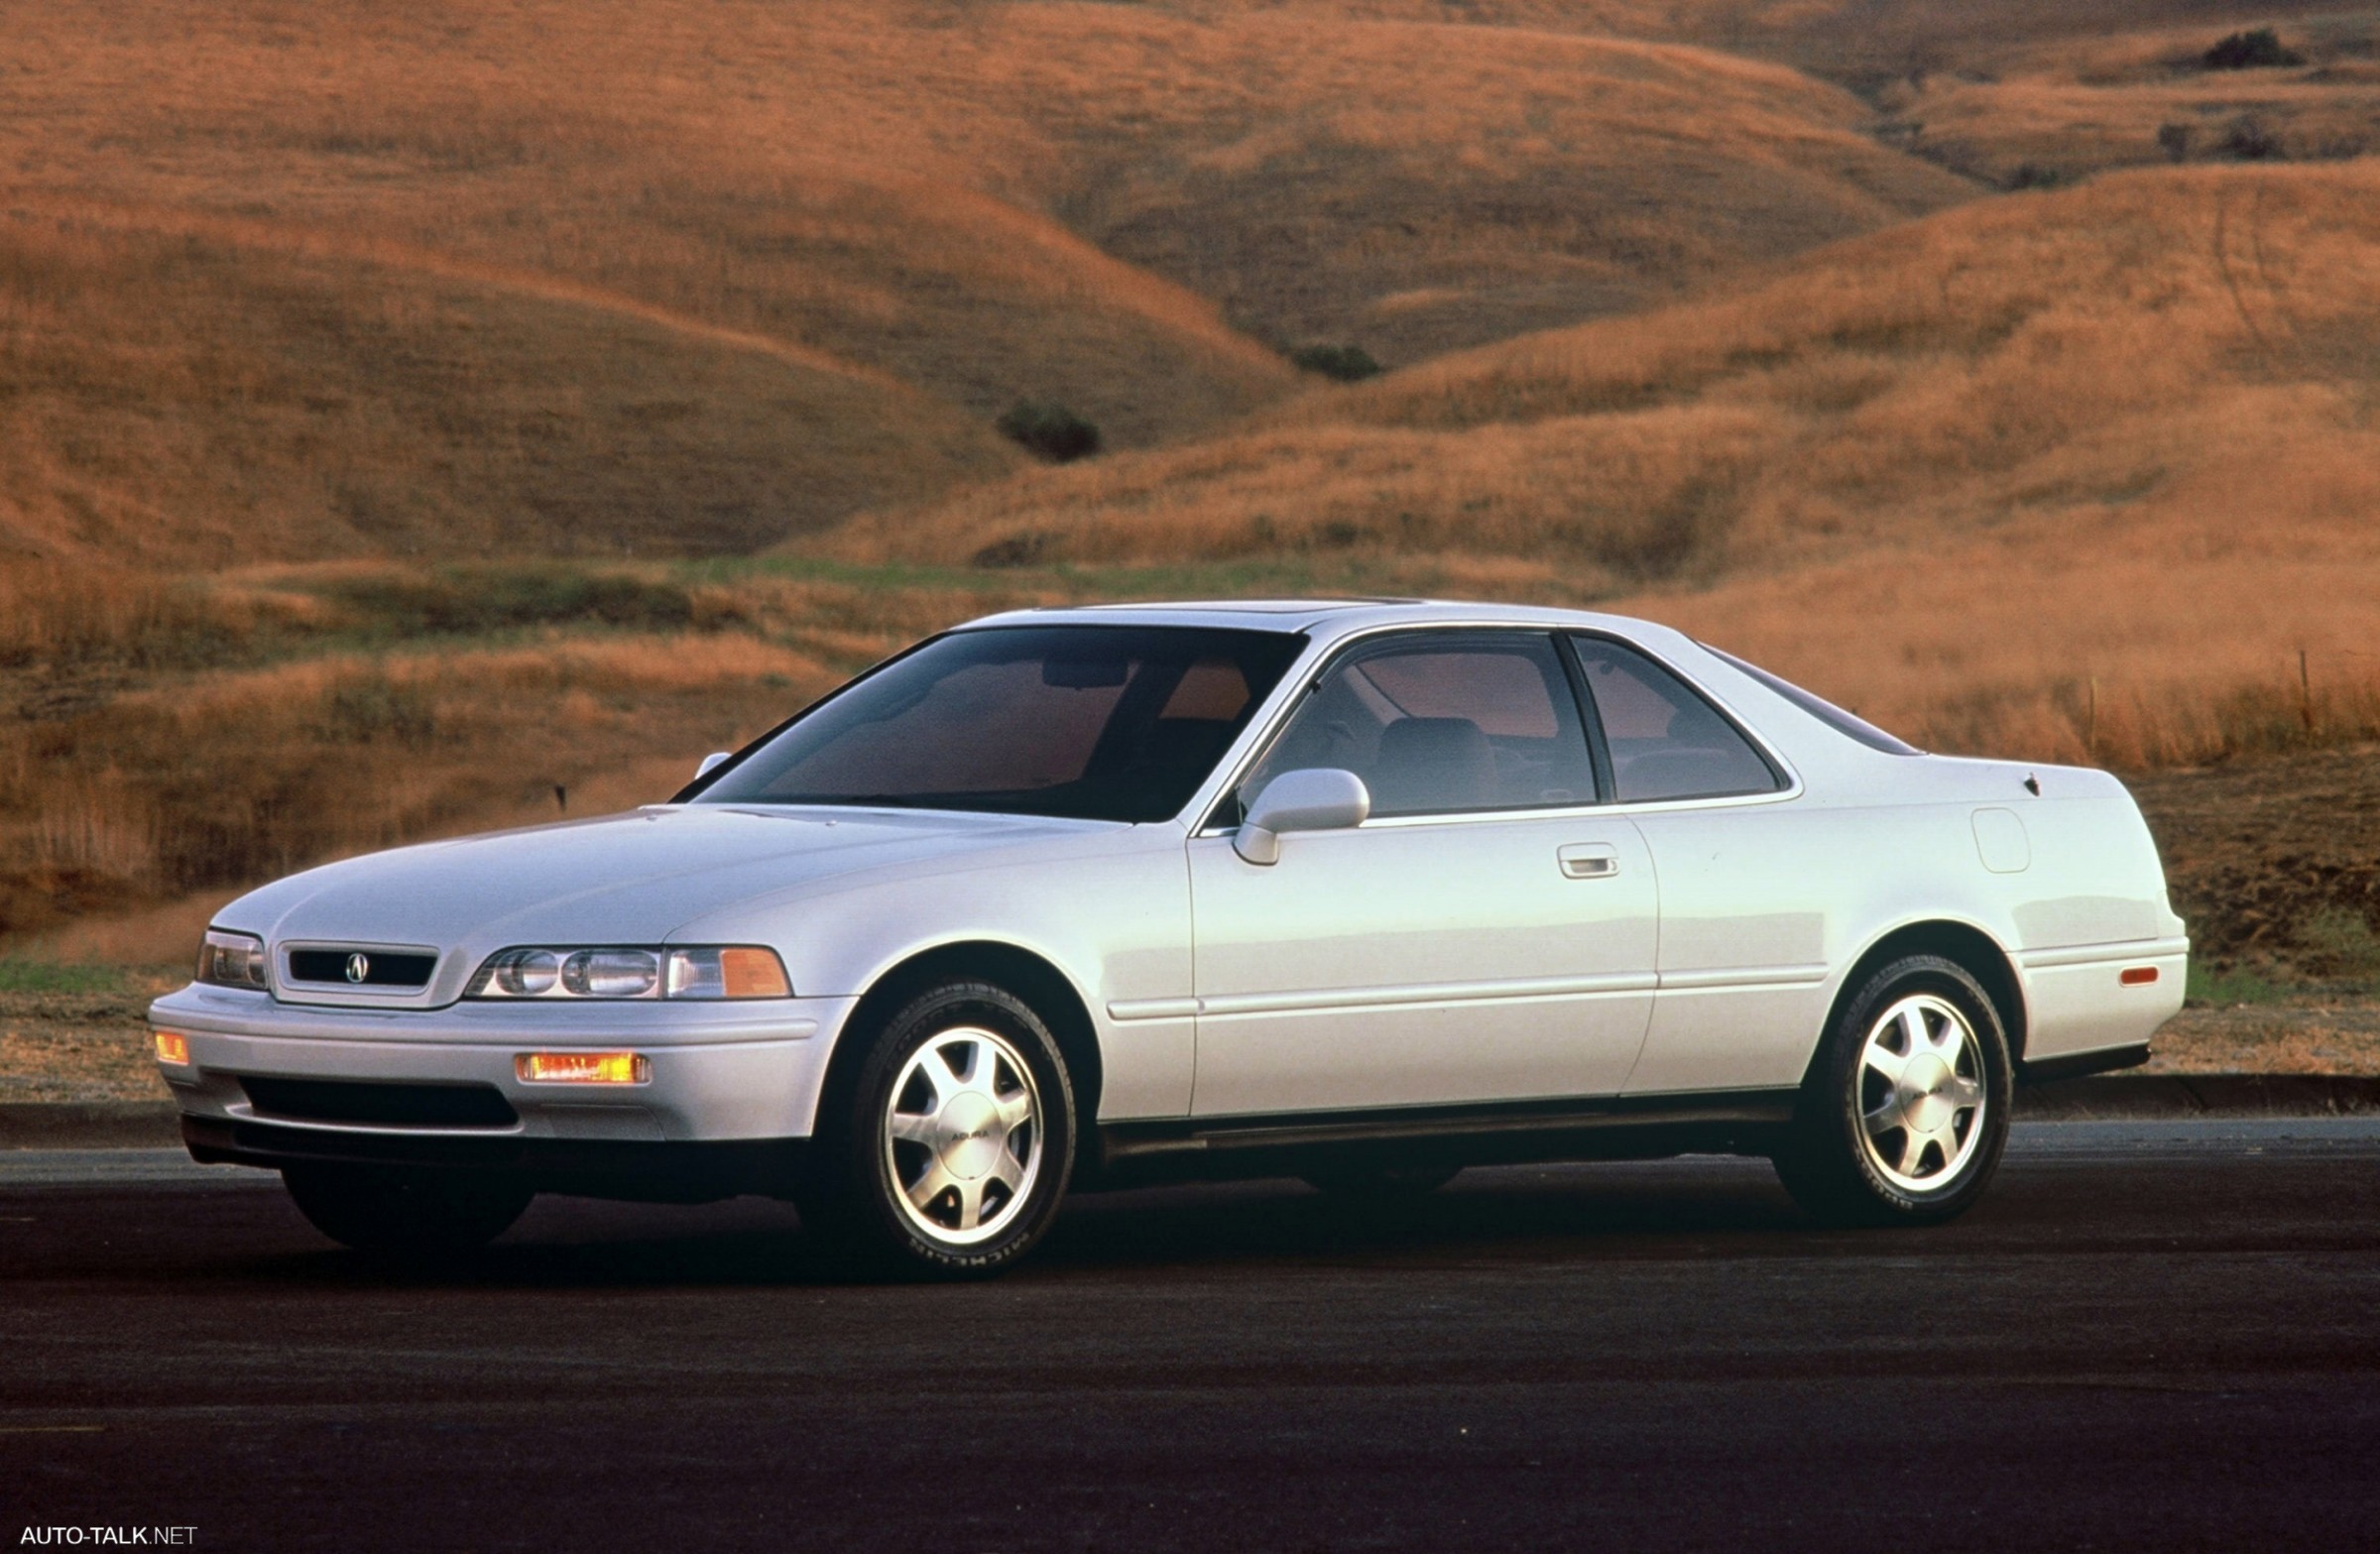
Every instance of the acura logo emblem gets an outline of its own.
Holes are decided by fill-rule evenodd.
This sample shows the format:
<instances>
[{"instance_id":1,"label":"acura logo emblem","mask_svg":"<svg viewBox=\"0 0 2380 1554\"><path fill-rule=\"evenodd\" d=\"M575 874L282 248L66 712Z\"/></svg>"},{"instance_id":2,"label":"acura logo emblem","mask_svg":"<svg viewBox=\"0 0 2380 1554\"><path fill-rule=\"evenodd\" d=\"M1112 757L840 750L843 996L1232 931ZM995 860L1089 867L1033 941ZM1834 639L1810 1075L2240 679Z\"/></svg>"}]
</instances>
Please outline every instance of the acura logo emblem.
<instances>
[{"instance_id":1,"label":"acura logo emblem","mask_svg":"<svg viewBox=\"0 0 2380 1554\"><path fill-rule=\"evenodd\" d=\"M350 954L345 963L345 979L352 984L362 984L369 975L370 963L368 956L358 952Z\"/></svg>"}]
</instances>

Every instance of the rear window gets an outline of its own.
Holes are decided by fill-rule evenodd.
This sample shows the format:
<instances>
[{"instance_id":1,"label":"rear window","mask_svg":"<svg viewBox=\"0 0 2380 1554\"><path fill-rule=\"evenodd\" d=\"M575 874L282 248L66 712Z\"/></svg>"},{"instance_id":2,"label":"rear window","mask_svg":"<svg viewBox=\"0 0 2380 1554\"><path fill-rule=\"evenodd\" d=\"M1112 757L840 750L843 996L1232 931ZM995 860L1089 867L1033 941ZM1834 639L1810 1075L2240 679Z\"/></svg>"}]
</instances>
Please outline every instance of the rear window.
<instances>
[{"instance_id":1,"label":"rear window","mask_svg":"<svg viewBox=\"0 0 2380 1554\"><path fill-rule=\"evenodd\" d=\"M1647 802L1735 796L1775 791L1784 785L1781 776L1730 721L1694 689L1645 656L1607 638L1573 638L1584 678L1600 720L1610 759L1615 796L1619 802Z\"/></svg>"},{"instance_id":2,"label":"rear window","mask_svg":"<svg viewBox=\"0 0 2380 1554\"><path fill-rule=\"evenodd\" d=\"M1923 755L1923 751L1811 692L1723 650L1700 644L1706 651L1731 664L1826 725L1868 748L1886 754L1911 757Z\"/></svg>"}]
</instances>

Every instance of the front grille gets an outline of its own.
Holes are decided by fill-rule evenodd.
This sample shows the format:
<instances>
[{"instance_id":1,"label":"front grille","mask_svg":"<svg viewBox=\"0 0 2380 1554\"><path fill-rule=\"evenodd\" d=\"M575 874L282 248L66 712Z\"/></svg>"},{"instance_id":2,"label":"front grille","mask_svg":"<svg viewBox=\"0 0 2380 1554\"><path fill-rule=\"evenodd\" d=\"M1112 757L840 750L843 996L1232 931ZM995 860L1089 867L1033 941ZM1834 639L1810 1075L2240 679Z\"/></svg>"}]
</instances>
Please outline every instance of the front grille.
<instances>
[{"instance_id":1,"label":"front grille","mask_svg":"<svg viewBox=\"0 0 2380 1554\"><path fill-rule=\"evenodd\" d=\"M497 1088L482 1084L406 1084L242 1076L239 1081L258 1113L299 1121L443 1128L503 1128L518 1123L518 1114Z\"/></svg>"},{"instance_id":2,"label":"front grille","mask_svg":"<svg viewBox=\"0 0 2380 1554\"><path fill-rule=\"evenodd\" d=\"M426 986L437 962L435 955L360 949L308 948L289 951L290 976L295 981L382 988L416 989ZM358 968L362 971L361 977L349 975Z\"/></svg>"}]
</instances>

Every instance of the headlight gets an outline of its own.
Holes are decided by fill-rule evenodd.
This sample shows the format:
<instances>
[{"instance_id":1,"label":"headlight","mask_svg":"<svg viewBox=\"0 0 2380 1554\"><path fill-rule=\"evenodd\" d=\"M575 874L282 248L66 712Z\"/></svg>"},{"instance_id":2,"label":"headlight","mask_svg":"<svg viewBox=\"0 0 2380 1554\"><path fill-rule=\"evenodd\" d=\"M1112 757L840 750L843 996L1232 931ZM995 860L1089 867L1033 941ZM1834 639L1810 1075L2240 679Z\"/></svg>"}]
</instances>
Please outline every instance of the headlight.
<instances>
[{"instance_id":1,"label":"headlight","mask_svg":"<svg viewBox=\"0 0 2380 1554\"><path fill-rule=\"evenodd\" d=\"M261 939L245 934L209 929L204 935L198 953L194 979L200 983L269 992L270 982L265 945Z\"/></svg>"},{"instance_id":2,"label":"headlight","mask_svg":"<svg viewBox=\"0 0 2380 1554\"><path fill-rule=\"evenodd\" d=\"M500 950L477 970L463 996L475 999L662 999L727 1000L791 997L791 990L780 959L772 949L750 946L649 948L632 946L567 948L528 946Z\"/></svg>"}]
</instances>

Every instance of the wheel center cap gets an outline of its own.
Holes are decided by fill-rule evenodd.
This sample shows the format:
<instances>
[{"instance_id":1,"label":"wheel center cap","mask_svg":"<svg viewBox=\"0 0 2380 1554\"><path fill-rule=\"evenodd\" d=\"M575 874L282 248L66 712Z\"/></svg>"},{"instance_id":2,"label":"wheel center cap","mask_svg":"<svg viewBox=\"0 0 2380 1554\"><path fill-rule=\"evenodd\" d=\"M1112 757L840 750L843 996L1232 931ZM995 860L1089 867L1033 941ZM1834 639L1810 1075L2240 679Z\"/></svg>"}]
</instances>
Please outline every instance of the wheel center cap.
<instances>
[{"instance_id":1,"label":"wheel center cap","mask_svg":"<svg viewBox=\"0 0 2380 1554\"><path fill-rule=\"evenodd\" d=\"M1904 1113L1920 1132L1933 1132L1947 1120L1952 1110L1951 1103L1940 1094L1952 1078L1952 1071L1939 1057L1929 1054L1915 1059L1903 1074L1902 1080Z\"/></svg>"},{"instance_id":2,"label":"wheel center cap","mask_svg":"<svg viewBox=\"0 0 2380 1554\"><path fill-rule=\"evenodd\" d=\"M942 1110L937 1120L938 1139L937 1152L945 1169L960 1180L974 1180L989 1172L1005 1145L994 1102L980 1093L971 1091L953 1098Z\"/></svg>"}]
</instances>

